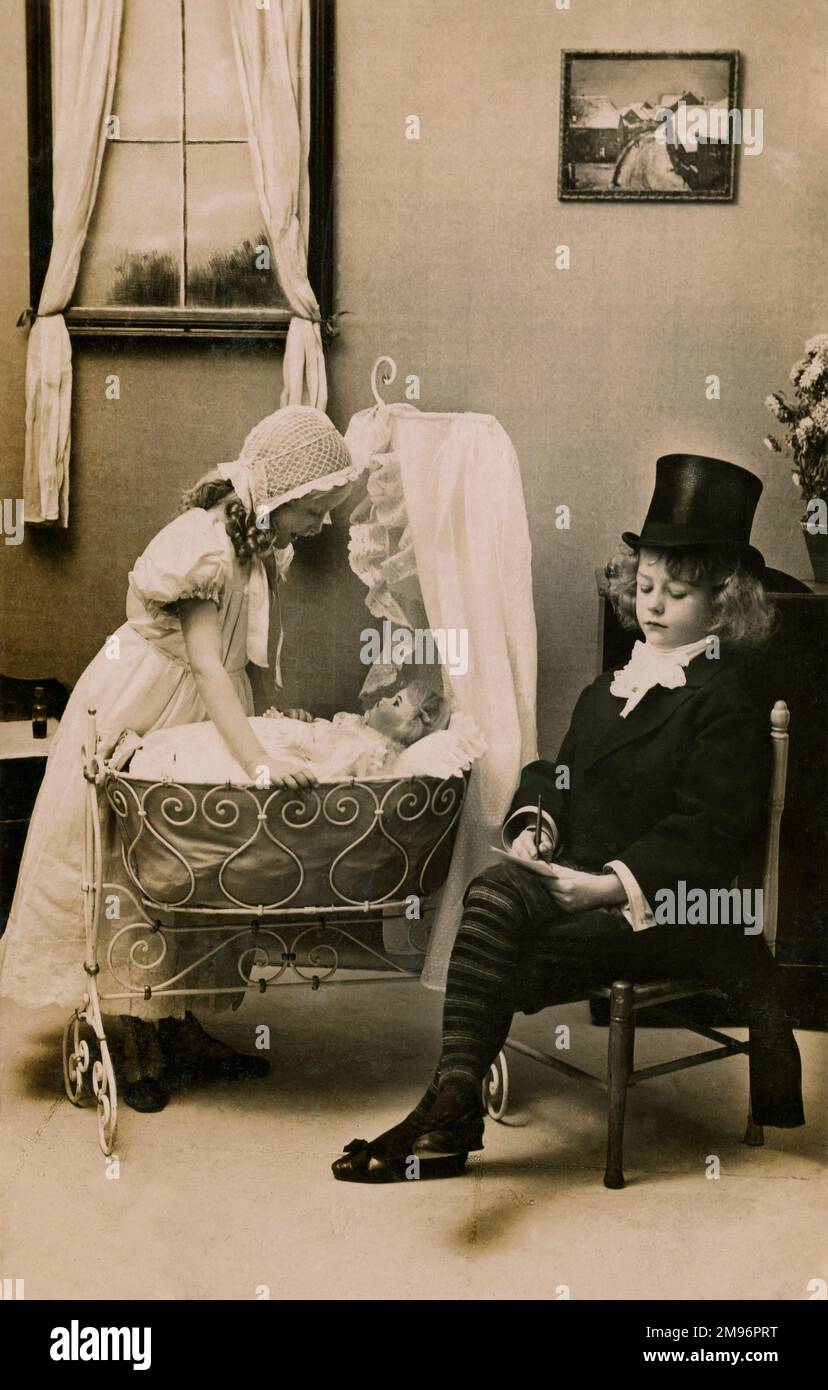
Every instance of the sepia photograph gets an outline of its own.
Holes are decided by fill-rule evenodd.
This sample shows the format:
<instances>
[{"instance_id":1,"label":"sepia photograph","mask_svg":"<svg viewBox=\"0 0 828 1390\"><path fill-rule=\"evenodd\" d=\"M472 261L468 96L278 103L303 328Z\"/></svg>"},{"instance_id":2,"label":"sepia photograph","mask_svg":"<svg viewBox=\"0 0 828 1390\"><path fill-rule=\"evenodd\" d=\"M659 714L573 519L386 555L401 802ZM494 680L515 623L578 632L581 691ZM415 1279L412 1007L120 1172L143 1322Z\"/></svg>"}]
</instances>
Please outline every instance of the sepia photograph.
<instances>
[{"instance_id":1,"label":"sepia photograph","mask_svg":"<svg viewBox=\"0 0 828 1390\"><path fill-rule=\"evenodd\" d=\"M815 1302L828 1301L825 1072L828 1055L828 308L825 279L827 15L817 2L512 0L5 0L0 19L5 144L0 205L0 469L0 1290L36 1371L95 1361L143 1371L205 1373L276 1344L289 1304L546 1304L578 1374L675 1363L770 1366L789 1377L819 1354Z\"/></svg>"}]
</instances>

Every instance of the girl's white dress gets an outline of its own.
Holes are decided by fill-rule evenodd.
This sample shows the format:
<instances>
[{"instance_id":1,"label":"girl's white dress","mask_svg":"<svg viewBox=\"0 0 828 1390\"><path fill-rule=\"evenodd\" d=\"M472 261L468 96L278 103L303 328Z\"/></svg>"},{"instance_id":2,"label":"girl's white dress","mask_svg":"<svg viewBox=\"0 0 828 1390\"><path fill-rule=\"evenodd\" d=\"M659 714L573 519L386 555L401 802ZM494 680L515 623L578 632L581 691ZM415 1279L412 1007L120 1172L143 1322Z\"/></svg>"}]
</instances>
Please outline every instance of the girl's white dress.
<instances>
[{"instance_id":1,"label":"girl's white dress","mask_svg":"<svg viewBox=\"0 0 828 1390\"><path fill-rule=\"evenodd\" d=\"M252 567L239 561L224 527L224 501L209 510L194 508L181 514L155 536L130 572L125 622L106 642L74 687L50 750L43 782L34 808L9 921L0 948L0 992L30 1006L56 1004L77 1007L85 990L82 891L85 784L82 773L82 749L87 738L87 710L95 708L103 755L108 756L124 728L141 732L208 718L191 670L176 605L181 598L205 598L217 603L222 635L222 660L247 715L253 712L252 690L246 673L248 593ZM113 815L101 793L105 882L126 883ZM107 1011L134 1013L146 1018L184 1014L184 999L112 1001ZM196 1008L211 1007L205 995Z\"/></svg>"}]
</instances>

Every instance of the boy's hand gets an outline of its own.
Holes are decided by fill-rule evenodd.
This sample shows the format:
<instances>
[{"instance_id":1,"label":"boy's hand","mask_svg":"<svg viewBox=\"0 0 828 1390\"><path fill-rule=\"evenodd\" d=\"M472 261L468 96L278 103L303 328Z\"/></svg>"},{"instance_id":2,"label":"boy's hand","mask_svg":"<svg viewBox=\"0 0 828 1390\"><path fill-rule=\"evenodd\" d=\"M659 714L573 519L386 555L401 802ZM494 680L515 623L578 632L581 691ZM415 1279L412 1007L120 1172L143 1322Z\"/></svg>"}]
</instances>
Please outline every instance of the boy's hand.
<instances>
[{"instance_id":1,"label":"boy's hand","mask_svg":"<svg viewBox=\"0 0 828 1390\"><path fill-rule=\"evenodd\" d=\"M519 858L534 860L548 860L553 850L553 839L547 827L542 827L540 838L540 853L536 852L535 845L534 828L528 827L519 833L512 842L509 852Z\"/></svg>"},{"instance_id":2,"label":"boy's hand","mask_svg":"<svg viewBox=\"0 0 828 1390\"><path fill-rule=\"evenodd\" d=\"M557 906L566 913L574 913L601 907L608 907L626 902L626 894L616 873L594 874L562 866L555 866L555 875L544 879L544 883Z\"/></svg>"}]
</instances>

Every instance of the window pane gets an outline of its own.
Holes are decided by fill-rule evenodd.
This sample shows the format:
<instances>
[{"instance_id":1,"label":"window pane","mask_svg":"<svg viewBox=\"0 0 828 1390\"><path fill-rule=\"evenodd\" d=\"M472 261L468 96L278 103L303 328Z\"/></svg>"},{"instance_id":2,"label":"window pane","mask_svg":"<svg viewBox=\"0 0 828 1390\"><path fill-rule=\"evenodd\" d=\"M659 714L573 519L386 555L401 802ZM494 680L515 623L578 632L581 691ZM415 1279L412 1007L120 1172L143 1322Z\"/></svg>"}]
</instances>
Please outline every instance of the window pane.
<instances>
[{"instance_id":1,"label":"window pane","mask_svg":"<svg viewBox=\"0 0 828 1390\"><path fill-rule=\"evenodd\" d=\"M185 0L187 137L191 140L246 139L246 127L234 54L229 9L226 0Z\"/></svg>"},{"instance_id":2,"label":"window pane","mask_svg":"<svg viewBox=\"0 0 828 1390\"><path fill-rule=\"evenodd\" d=\"M221 307L288 307L279 288L274 269L269 265L270 255L254 184L247 145L221 145L187 146L188 304Z\"/></svg>"},{"instance_id":3,"label":"window pane","mask_svg":"<svg viewBox=\"0 0 828 1390\"><path fill-rule=\"evenodd\" d=\"M112 142L106 148L96 205L82 257L81 270L72 303L78 306L135 305L178 305L182 252L181 146L153 145L122 145Z\"/></svg>"},{"instance_id":4,"label":"window pane","mask_svg":"<svg viewBox=\"0 0 828 1390\"><path fill-rule=\"evenodd\" d=\"M112 114L118 116L121 139L180 139L182 125L181 18L180 0L125 0Z\"/></svg>"}]
</instances>

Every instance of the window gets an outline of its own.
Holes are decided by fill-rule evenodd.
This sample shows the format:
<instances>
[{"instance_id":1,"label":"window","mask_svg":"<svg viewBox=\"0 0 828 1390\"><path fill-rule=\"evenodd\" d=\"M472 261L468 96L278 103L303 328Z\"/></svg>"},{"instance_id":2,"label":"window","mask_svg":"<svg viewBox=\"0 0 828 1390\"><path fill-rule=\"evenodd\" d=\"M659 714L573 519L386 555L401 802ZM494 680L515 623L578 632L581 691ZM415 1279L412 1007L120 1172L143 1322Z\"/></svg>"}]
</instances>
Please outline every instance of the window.
<instances>
[{"instance_id":1,"label":"window","mask_svg":"<svg viewBox=\"0 0 828 1390\"><path fill-rule=\"evenodd\" d=\"M97 197L66 322L71 333L141 333L272 336L285 333L291 313L278 281L254 183L226 0L125 0L116 82ZM325 302L330 254L327 213L330 187L331 5L328 0L312 0L310 215L309 276L326 320L329 310ZM51 239L51 141L48 0L29 0L30 124L30 171L32 222L32 303L37 304Z\"/></svg>"}]
</instances>

